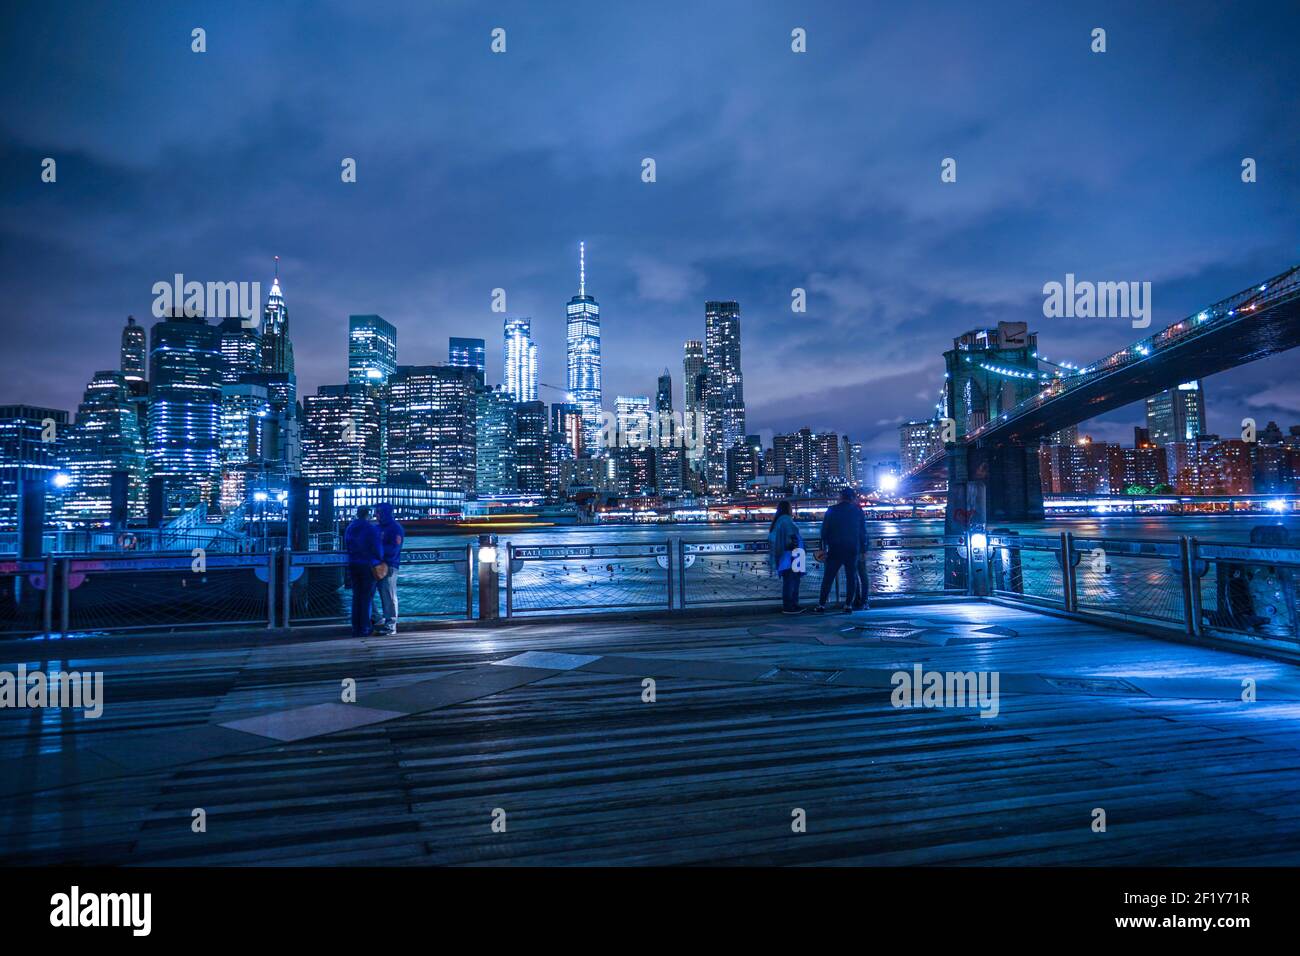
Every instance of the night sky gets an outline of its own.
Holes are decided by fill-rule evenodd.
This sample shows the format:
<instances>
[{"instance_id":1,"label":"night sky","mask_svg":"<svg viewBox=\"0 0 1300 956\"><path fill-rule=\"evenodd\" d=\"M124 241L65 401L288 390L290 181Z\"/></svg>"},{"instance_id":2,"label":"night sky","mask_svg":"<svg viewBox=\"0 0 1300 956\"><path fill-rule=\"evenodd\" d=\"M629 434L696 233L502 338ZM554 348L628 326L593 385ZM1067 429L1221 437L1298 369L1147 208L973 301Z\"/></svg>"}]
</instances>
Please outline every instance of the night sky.
<instances>
[{"instance_id":1,"label":"night sky","mask_svg":"<svg viewBox=\"0 0 1300 956\"><path fill-rule=\"evenodd\" d=\"M501 315L489 311L492 288L506 288L510 315L532 316L543 382L565 383L564 305L577 288L577 241L586 239L588 288L602 304L605 394L654 394L656 375L669 366L680 402L682 340L702 337L705 299L739 300L749 431L831 428L867 442L871 459L897 450L897 422L931 414L952 336L987 322L1027 320L1050 358L1085 363L1139 338L1126 319L1044 319L1042 285L1072 272L1084 280L1153 282L1154 330L1300 261L1300 55L1300 7L1294 3L950 3L520 3L222 3L7 3L0 29L1 287L5 339L0 403L24 401L73 409L92 371L116 366L119 332L128 312L151 324L152 284L179 272L198 281L262 280L264 294L278 253L303 394L346 379L346 315L376 312L398 325L401 363L443 364L449 334L487 338L490 381L501 381ZM1295 353L1207 380L1211 428L1235 434L1242 416L1300 424ZM1128 442L1142 412L1135 406L1091 424L1094 437ZM791 288L808 289L807 314L790 313ZM58 183L40 182L42 157L58 160ZM1242 157L1258 161L1258 183L1241 183ZM792 28L807 29L808 53L790 52ZM1107 53L1090 52L1092 27L1107 29ZM492 28L507 30L507 53L489 52ZM958 160L957 183L939 182L944 157ZM342 158L357 159L358 182L340 182ZM208 52L190 52L193 27L206 28ZM656 159L658 182L641 182L642 158Z\"/></svg>"}]
</instances>

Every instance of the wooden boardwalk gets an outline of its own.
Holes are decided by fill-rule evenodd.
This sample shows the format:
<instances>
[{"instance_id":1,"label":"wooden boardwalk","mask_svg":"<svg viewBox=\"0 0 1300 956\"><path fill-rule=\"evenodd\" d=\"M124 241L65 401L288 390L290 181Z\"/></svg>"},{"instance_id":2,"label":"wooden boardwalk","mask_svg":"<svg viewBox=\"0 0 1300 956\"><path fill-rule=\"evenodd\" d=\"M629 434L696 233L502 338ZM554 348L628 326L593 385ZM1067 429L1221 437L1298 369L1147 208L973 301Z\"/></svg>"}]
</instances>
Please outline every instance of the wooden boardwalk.
<instances>
[{"instance_id":1,"label":"wooden boardwalk","mask_svg":"<svg viewBox=\"0 0 1300 956\"><path fill-rule=\"evenodd\" d=\"M818 617L765 615L437 628L363 640L306 633L167 636L0 644L0 667L104 671L106 705L98 721L64 711L0 709L0 861L9 864L103 863L132 865L689 864L1297 865L1300 852L1300 667L1173 643L997 606L957 603ZM1001 683L998 715L986 719L970 708L901 709L891 705L890 675L919 663L927 670L998 671ZM357 703L339 704L341 681L357 681ZM1241 701L1242 679L1256 681L1258 701ZM193 809L206 810L207 832L191 831ZM795 808L806 813L806 832L791 831ZM655 679L656 701L642 702L646 677ZM1096 808L1106 811L1106 832L1092 830ZM505 812L505 833L491 827L497 808Z\"/></svg>"}]
</instances>

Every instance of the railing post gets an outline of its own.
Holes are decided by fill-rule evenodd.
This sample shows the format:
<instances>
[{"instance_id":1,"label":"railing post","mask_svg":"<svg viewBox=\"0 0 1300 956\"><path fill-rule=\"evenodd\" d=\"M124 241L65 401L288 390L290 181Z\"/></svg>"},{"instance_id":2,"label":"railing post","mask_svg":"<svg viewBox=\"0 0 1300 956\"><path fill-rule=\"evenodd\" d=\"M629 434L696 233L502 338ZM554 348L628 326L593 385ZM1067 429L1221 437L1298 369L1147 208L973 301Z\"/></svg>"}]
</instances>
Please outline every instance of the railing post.
<instances>
[{"instance_id":1,"label":"railing post","mask_svg":"<svg viewBox=\"0 0 1300 956\"><path fill-rule=\"evenodd\" d=\"M268 550L266 554L267 570L267 600L268 604L267 615L267 629L274 629L276 621L276 610L277 606L276 595L276 564L274 552Z\"/></svg>"},{"instance_id":2,"label":"railing post","mask_svg":"<svg viewBox=\"0 0 1300 956\"><path fill-rule=\"evenodd\" d=\"M465 578L466 620L473 620L473 543L467 543L465 547L466 554L465 561Z\"/></svg>"},{"instance_id":3,"label":"railing post","mask_svg":"<svg viewBox=\"0 0 1300 956\"><path fill-rule=\"evenodd\" d=\"M1073 533L1064 530L1060 535L1061 557L1063 576L1063 595L1064 609L1069 612L1075 612L1078 606L1077 597L1077 581L1074 563L1072 558L1073 546Z\"/></svg>"},{"instance_id":4,"label":"railing post","mask_svg":"<svg viewBox=\"0 0 1300 956\"><path fill-rule=\"evenodd\" d=\"M1192 605L1192 567L1187 535L1180 535L1178 539L1179 545L1179 558L1181 574L1182 596L1185 630L1188 636L1194 636L1194 609Z\"/></svg>"},{"instance_id":5,"label":"railing post","mask_svg":"<svg viewBox=\"0 0 1300 956\"><path fill-rule=\"evenodd\" d=\"M70 577L72 558L64 558L61 562L61 572L58 576L60 583L60 634L64 637L68 636L70 621L69 607L70 601Z\"/></svg>"},{"instance_id":6,"label":"railing post","mask_svg":"<svg viewBox=\"0 0 1300 956\"><path fill-rule=\"evenodd\" d=\"M506 579L506 619L511 618L513 613L513 543L508 541L506 544L507 562Z\"/></svg>"},{"instance_id":7,"label":"railing post","mask_svg":"<svg viewBox=\"0 0 1300 956\"><path fill-rule=\"evenodd\" d=\"M284 628L289 628L291 619L291 581L292 549L289 545L280 549L281 562L281 585L280 592L282 600L282 605L280 613ZM370 614L370 608L366 612Z\"/></svg>"},{"instance_id":8,"label":"railing post","mask_svg":"<svg viewBox=\"0 0 1300 956\"><path fill-rule=\"evenodd\" d=\"M678 577L678 610L685 610L687 602L687 594L686 581L687 577L686 546L684 537L678 537L678 564L679 568Z\"/></svg>"},{"instance_id":9,"label":"railing post","mask_svg":"<svg viewBox=\"0 0 1300 956\"><path fill-rule=\"evenodd\" d=\"M1197 537L1193 536L1187 540L1188 573L1190 604L1190 618L1191 634L1197 638L1204 634L1201 583L1201 575L1197 573L1199 569L1199 543Z\"/></svg>"},{"instance_id":10,"label":"railing post","mask_svg":"<svg viewBox=\"0 0 1300 956\"><path fill-rule=\"evenodd\" d=\"M51 635L53 628L52 622L53 614L53 594L55 587L55 579L54 560L52 554L46 553L45 558L45 586L42 598L42 616L44 637L48 639Z\"/></svg>"},{"instance_id":11,"label":"railing post","mask_svg":"<svg viewBox=\"0 0 1300 956\"><path fill-rule=\"evenodd\" d=\"M672 540L670 536L665 543L666 577L666 606L670 612L673 608L673 553Z\"/></svg>"}]
</instances>

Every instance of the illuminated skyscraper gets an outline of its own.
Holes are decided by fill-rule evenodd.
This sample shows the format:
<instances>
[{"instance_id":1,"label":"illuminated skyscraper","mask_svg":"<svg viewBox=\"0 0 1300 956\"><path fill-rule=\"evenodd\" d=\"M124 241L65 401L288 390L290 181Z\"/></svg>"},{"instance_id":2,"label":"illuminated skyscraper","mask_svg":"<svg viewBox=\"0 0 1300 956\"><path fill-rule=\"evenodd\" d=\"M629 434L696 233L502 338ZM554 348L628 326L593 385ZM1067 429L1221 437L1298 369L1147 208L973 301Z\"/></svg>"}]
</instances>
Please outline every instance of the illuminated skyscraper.
<instances>
[{"instance_id":1,"label":"illuminated skyscraper","mask_svg":"<svg viewBox=\"0 0 1300 956\"><path fill-rule=\"evenodd\" d=\"M504 338L503 345L504 367L503 388L516 403L536 401L538 379L536 346L531 337L531 318L508 319L504 323Z\"/></svg>"},{"instance_id":2,"label":"illuminated skyscraper","mask_svg":"<svg viewBox=\"0 0 1300 956\"><path fill-rule=\"evenodd\" d=\"M454 367L465 367L473 369L476 373L478 384L481 389L485 384L486 356L486 347L485 340L478 338L449 337L448 365Z\"/></svg>"},{"instance_id":3,"label":"illuminated skyscraper","mask_svg":"<svg viewBox=\"0 0 1300 956\"><path fill-rule=\"evenodd\" d=\"M261 372L261 344L258 335L254 329L246 328L239 316L223 318L218 324L220 344L223 359L222 382L227 385L241 383L246 375L255 374Z\"/></svg>"},{"instance_id":4,"label":"illuminated skyscraper","mask_svg":"<svg viewBox=\"0 0 1300 956\"><path fill-rule=\"evenodd\" d=\"M146 376L147 348L147 338L144 328L136 323L134 316L128 316L127 323L121 333L120 360L120 371L128 383L143 382Z\"/></svg>"},{"instance_id":5,"label":"illuminated skyscraper","mask_svg":"<svg viewBox=\"0 0 1300 956\"><path fill-rule=\"evenodd\" d=\"M1151 443L1161 447L1171 442L1194 441L1197 436L1207 431L1204 392L1198 379L1160 392L1146 399L1146 417Z\"/></svg>"},{"instance_id":6,"label":"illuminated skyscraper","mask_svg":"<svg viewBox=\"0 0 1300 956\"><path fill-rule=\"evenodd\" d=\"M687 340L684 344L684 400L683 404L685 428L688 432L702 436L703 430L698 428L697 416L703 413L703 398L706 387L704 344L699 340ZM704 455L703 442L697 442L687 449L687 460L690 466L697 470L703 467Z\"/></svg>"},{"instance_id":7,"label":"illuminated skyscraper","mask_svg":"<svg viewBox=\"0 0 1300 956\"><path fill-rule=\"evenodd\" d=\"M0 528L12 530L18 527L18 504L20 484L23 478L47 478L61 467L66 446L69 416L68 411L28 405L0 405Z\"/></svg>"},{"instance_id":8,"label":"illuminated skyscraper","mask_svg":"<svg viewBox=\"0 0 1300 956\"><path fill-rule=\"evenodd\" d=\"M261 362L262 370L269 373L286 373L291 383L296 382L293 346L289 336L289 325L287 309L278 280L278 256L275 256L276 274L264 309L261 336ZM290 405L296 398L296 394L290 397Z\"/></svg>"},{"instance_id":9,"label":"illuminated skyscraper","mask_svg":"<svg viewBox=\"0 0 1300 956\"><path fill-rule=\"evenodd\" d=\"M705 449L708 486L711 494L723 493L727 487L727 450L744 439L746 429L741 356L739 308L735 301L710 301L705 303L705 365L707 380L705 400Z\"/></svg>"},{"instance_id":10,"label":"illuminated skyscraper","mask_svg":"<svg viewBox=\"0 0 1300 956\"><path fill-rule=\"evenodd\" d=\"M447 366L399 366L390 378L386 390L387 417L388 481L405 481L416 475L435 488L463 491L473 488L476 462L475 397L479 380L475 369Z\"/></svg>"},{"instance_id":11,"label":"illuminated skyscraper","mask_svg":"<svg viewBox=\"0 0 1300 956\"><path fill-rule=\"evenodd\" d=\"M223 509L231 510L248 501L249 463L263 459L265 442L272 420L272 407L266 387L253 381L237 381L232 384L223 384L221 391L220 430L221 438L221 479L220 502Z\"/></svg>"},{"instance_id":12,"label":"illuminated skyscraper","mask_svg":"<svg viewBox=\"0 0 1300 956\"><path fill-rule=\"evenodd\" d=\"M580 243L579 291L567 304L567 387L571 402L579 407L582 416L584 453L591 455L595 449L601 424L602 401L599 304L594 297L587 294L585 287L585 243Z\"/></svg>"},{"instance_id":13,"label":"illuminated skyscraper","mask_svg":"<svg viewBox=\"0 0 1300 956\"><path fill-rule=\"evenodd\" d=\"M173 315L152 326L149 379L151 383L148 422L148 460L153 475L164 477L168 491L167 511L209 500L220 471L220 422L222 359L218 329L203 318Z\"/></svg>"},{"instance_id":14,"label":"illuminated skyscraper","mask_svg":"<svg viewBox=\"0 0 1300 956\"><path fill-rule=\"evenodd\" d=\"M326 385L318 387L316 395L303 397L304 417L302 475L314 484L337 486L380 483L380 403L377 389L360 382L351 382L346 385Z\"/></svg>"},{"instance_id":15,"label":"illuminated skyscraper","mask_svg":"<svg viewBox=\"0 0 1300 956\"><path fill-rule=\"evenodd\" d=\"M516 461L518 490L523 493L541 495L546 491L546 473L549 446L547 412L545 404L540 401L528 401L516 405Z\"/></svg>"},{"instance_id":16,"label":"illuminated skyscraper","mask_svg":"<svg viewBox=\"0 0 1300 956\"><path fill-rule=\"evenodd\" d=\"M136 411L131 400L130 386L122 371L97 371L86 389L77 413L76 422L68 432L65 455L67 472L71 478L64 501L64 515L74 521L95 524L106 523L110 517L112 474L117 471L126 472L130 512L142 514L146 475L144 444L140 434Z\"/></svg>"},{"instance_id":17,"label":"illuminated skyscraper","mask_svg":"<svg viewBox=\"0 0 1300 956\"><path fill-rule=\"evenodd\" d=\"M350 384L383 385L397 366L397 333L395 327L378 314L349 315L348 380Z\"/></svg>"},{"instance_id":18,"label":"illuminated skyscraper","mask_svg":"<svg viewBox=\"0 0 1300 956\"><path fill-rule=\"evenodd\" d=\"M517 406L512 397L502 386L478 393L476 429L477 463L474 487L479 496L513 494L518 490L517 449Z\"/></svg>"}]
</instances>

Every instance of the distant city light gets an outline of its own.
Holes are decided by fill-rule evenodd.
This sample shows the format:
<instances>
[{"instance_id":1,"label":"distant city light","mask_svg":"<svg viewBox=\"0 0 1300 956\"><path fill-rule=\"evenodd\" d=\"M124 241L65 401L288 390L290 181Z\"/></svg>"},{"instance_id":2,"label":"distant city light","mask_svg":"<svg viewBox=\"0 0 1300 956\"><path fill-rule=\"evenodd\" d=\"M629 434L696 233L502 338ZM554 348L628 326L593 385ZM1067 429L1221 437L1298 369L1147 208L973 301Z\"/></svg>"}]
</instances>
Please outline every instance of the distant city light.
<instances>
[{"instance_id":1,"label":"distant city light","mask_svg":"<svg viewBox=\"0 0 1300 956\"><path fill-rule=\"evenodd\" d=\"M264 502L268 500L268 494L263 491L255 491L252 496L255 501Z\"/></svg>"},{"instance_id":2,"label":"distant city light","mask_svg":"<svg viewBox=\"0 0 1300 956\"><path fill-rule=\"evenodd\" d=\"M896 491L899 485L899 480L898 476L891 473L886 473L881 478L879 484L881 491L888 492Z\"/></svg>"},{"instance_id":3,"label":"distant city light","mask_svg":"<svg viewBox=\"0 0 1300 956\"><path fill-rule=\"evenodd\" d=\"M64 472L57 472L53 475L52 482L56 488L64 488L70 485L73 480L72 476Z\"/></svg>"},{"instance_id":4,"label":"distant city light","mask_svg":"<svg viewBox=\"0 0 1300 956\"><path fill-rule=\"evenodd\" d=\"M1286 509L1286 501L1279 499L1274 499L1267 502L1267 507L1271 510L1281 512Z\"/></svg>"}]
</instances>

